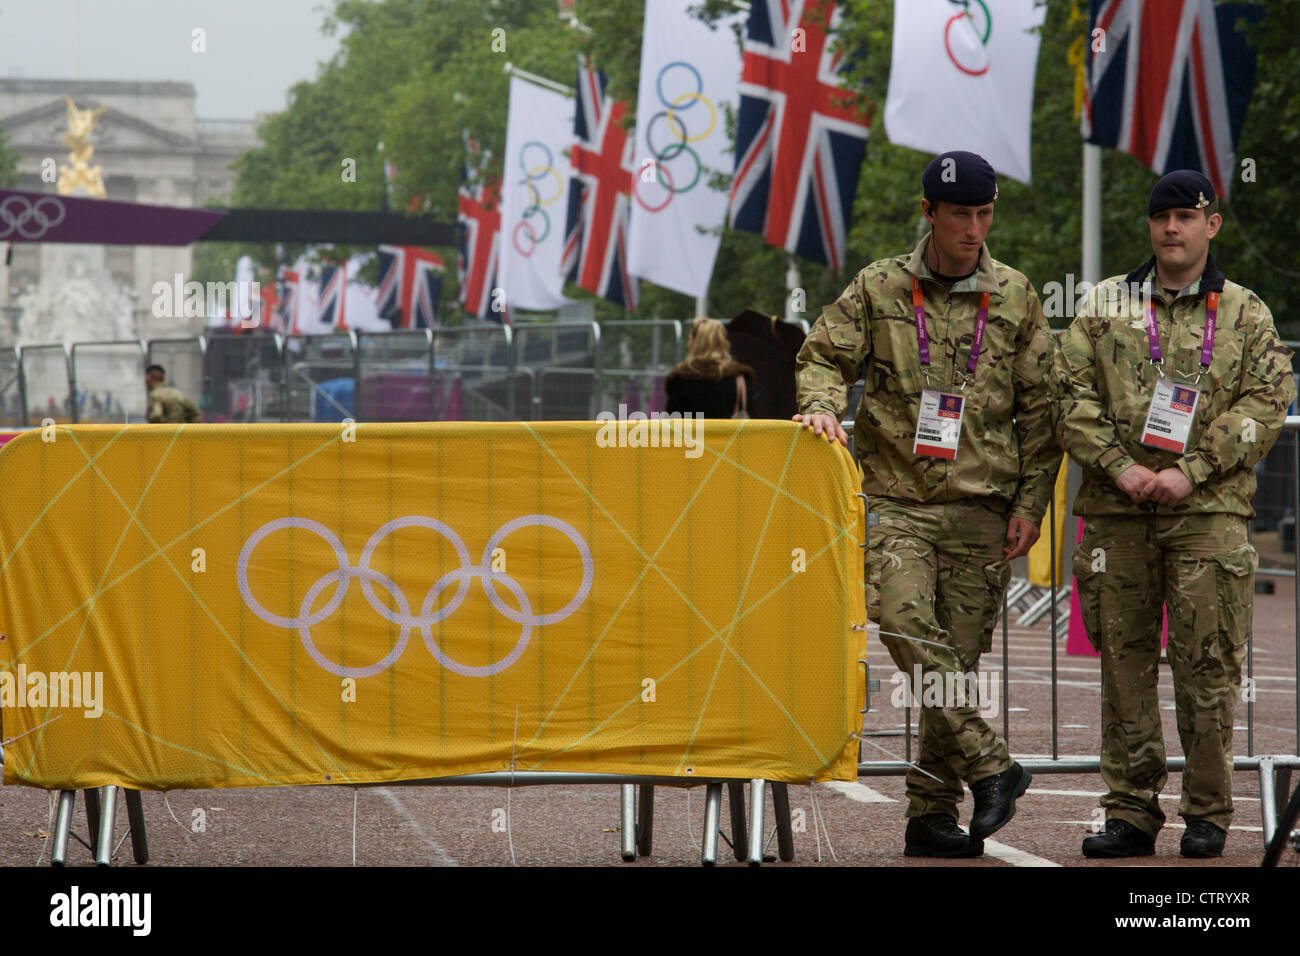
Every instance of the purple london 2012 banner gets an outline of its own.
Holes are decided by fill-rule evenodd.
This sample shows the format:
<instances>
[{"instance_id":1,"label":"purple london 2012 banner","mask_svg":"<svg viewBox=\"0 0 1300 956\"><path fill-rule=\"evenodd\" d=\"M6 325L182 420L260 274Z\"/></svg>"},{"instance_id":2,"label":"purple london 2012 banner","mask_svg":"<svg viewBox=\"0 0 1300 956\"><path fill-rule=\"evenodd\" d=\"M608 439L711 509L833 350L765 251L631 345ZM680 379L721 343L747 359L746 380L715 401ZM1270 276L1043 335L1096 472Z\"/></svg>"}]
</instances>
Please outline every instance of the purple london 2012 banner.
<instances>
[{"instance_id":1,"label":"purple london 2012 banner","mask_svg":"<svg viewBox=\"0 0 1300 956\"><path fill-rule=\"evenodd\" d=\"M227 215L223 210L189 209L4 189L0 189L0 241L148 245L189 245Z\"/></svg>"}]
</instances>

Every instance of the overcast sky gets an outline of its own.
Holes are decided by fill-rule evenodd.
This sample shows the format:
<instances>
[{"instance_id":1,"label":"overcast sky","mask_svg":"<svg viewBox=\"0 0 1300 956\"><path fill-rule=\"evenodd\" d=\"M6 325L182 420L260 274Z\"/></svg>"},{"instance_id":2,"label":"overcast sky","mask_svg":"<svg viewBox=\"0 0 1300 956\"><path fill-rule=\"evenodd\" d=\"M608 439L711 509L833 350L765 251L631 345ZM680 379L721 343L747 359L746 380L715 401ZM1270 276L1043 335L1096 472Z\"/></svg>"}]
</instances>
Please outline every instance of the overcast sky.
<instances>
[{"instance_id":1,"label":"overcast sky","mask_svg":"<svg viewBox=\"0 0 1300 956\"><path fill-rule=\"evenodd\" d=\"M193 83L197 93L196 114L202 119L251 119L256 113L283 110L288 89L297 81L315 78L318 62L328 59L339 49L339 38L320 34L325 10L333 7L331 0L0 0L0 77L183 81ZM206 53L192 52L194 29L205 30ZM74 29L78 9L80 30Z\"/></svg>"}]
</instances>

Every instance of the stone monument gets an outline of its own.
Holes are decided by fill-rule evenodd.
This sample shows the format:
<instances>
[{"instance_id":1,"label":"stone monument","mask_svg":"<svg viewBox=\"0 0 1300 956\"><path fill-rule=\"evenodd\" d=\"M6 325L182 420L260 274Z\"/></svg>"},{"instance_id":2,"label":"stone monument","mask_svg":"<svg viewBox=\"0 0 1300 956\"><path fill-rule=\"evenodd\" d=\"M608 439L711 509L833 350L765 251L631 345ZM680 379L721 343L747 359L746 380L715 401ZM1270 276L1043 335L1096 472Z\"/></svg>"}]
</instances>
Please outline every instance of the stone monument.
<instances>
[{"instance_id":1,"label":"stone monument","mask_svg":"<svg viewBox=\"0 0 1300 956\"><path fill-rule=\"evenodd\" d=\"M116 283L107 269L103 245L44 243L40 249L40 279L37 287L18 296L16 303L21 312L18 324L17 345L55 345L138 340L130 290ZM146 409L143 375L138 349L80 347L75 356L77 417L83 421L107 421L142 420ZM61 141L70 148L69 164L59 166L58 194L103 199L106 195L101 167L91 164L94 149L89 136L106 107L80 109L67 96L68 132ZM68 381L55 349L33 354L33 362L25 360L28 416L34 423L46 417L70 418Z\"/></svg>"}]
</instances>

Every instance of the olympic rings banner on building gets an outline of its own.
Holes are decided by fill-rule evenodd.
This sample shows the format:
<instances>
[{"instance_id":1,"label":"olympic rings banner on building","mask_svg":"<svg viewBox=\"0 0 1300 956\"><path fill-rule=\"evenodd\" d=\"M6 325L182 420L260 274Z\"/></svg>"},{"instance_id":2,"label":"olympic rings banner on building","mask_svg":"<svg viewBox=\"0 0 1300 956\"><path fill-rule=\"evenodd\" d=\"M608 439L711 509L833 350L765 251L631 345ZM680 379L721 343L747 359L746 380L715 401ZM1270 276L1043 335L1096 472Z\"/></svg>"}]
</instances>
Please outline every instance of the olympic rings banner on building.
<instances>
[{"instance_id":1,"label":"olympic rings banner on building","mask_svg":"<svg viewBox=\"0 0 1300 956\"><path fill-rule=\"evenodd\" d=\"M862 550L866 519L847 452L790 423L652 420L636 422L197 426L56 426L24 433L0 452L7 503L0 515L0 691L5 783L57 789L115 784L148 789L385 782L514 769L806 781L855 778L865 632Z\"/></svg>"}]
</instances>

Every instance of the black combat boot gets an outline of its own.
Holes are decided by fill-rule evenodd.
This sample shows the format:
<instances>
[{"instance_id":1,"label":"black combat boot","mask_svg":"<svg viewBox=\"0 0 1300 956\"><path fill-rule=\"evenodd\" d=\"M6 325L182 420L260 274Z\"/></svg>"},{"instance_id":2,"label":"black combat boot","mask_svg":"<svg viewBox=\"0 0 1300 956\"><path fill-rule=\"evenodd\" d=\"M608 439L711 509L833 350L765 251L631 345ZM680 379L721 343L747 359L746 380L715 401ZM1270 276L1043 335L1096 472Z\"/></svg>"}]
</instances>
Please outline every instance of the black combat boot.
<instances>
[{"instance_id":1,"label":"black combat boot","mask_svg":"<svg viewBox=\"0 0 1300 956\"><path fill-rule=\"evenodd\" d=\"M1008 770L983 779L969 785L974 799L974 813L970 826L970 836L981 840L993 834L1011 820L1015 812L1015 800L1024 794L1033 778L1020 764L1014 762Z\"/></svg>"},{"instance_id":2,"label":"black combat boot","mask_svg":"<svg viewBox=\"0 0 1300 956\"><path fill-rule=\"evenodd\" d=\"M1154 840L1136 827L1123 820L1117 819L1108 819L1104 833L1095 834L1085 838L1082 845L1082 852L1085 857L1094 858L1118 858L1136 856L1153 856L1155 852L1154 847Z\"/></svg>"},{"instance_id":3,"label":"black combat boot","mask_svg":"<svg viewBox=\"0 0 1300 956\"><path fill-rule=\"evenodd\" d=\"M961 858L975 857L983 854L984 849L982 840L973 840L957 824L956 819L944 813L933 813L909 819L905 835L905 856L916 857Z\"/></svg>"},{"instance_id":4,"label":"black combat boot","mask_svg":"<svg viewBox=\"0 0 1300 956\"><path fill-rule=\"evenodd\" d=\"M1182 856L1190 858L1211 858L1221 856L1227 833L1215 825L1203 819L1188 819L1185 832L1181 840L1180 851Z\"/></svg>"}]
</instances>

